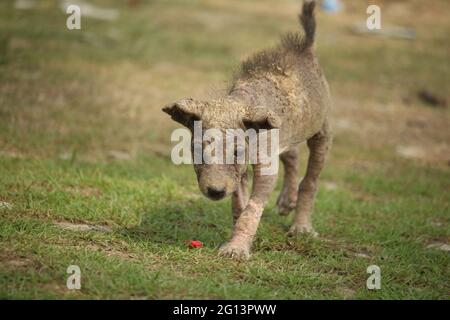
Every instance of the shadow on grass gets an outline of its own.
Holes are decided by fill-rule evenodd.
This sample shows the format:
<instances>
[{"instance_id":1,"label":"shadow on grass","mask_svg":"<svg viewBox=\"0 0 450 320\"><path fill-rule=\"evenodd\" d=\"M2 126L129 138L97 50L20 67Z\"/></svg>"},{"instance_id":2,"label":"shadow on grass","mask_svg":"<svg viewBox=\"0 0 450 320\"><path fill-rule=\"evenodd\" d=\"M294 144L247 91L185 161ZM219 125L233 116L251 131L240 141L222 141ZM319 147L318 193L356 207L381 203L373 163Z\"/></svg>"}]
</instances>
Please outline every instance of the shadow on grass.
<instances>
[{"instance_id":1,"label":"shadow on grass","mask_svg":"<svg viewBox=\"0 0 450 320\"><path fill-rule=\"evenodd\" d=\"M217 246L226 240L231 232L231 215L228 202L224 201L213 204L202 199L200 200L192 200L181 202L175 201L158 206L154 208L145 210L142 216L141 223L137 226L122 230L122 234L136 241L141 242L163 243L171 245L186 246L186 241L193 240L198 240L209 243L210 245Z\"/></svg>"}]
</instances>

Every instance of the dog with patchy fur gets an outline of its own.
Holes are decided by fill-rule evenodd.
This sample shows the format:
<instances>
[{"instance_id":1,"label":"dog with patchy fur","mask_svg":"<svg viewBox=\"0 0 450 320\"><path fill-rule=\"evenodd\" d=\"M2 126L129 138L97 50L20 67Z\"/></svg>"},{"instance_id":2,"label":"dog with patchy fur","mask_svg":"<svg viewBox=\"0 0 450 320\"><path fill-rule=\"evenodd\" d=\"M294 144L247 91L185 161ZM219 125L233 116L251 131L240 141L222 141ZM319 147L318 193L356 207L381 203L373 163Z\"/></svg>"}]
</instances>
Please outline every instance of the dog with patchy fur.
<instances>
[{"instance_id":1,"label":"dog with patchy fur","mask_svg":"<svg viewBox=\"0 0 450 320\"><path fill-rule=\"evenodd\" d=\"M324 164L325 158L331 143L331 135L328 120L328 114L331 104L329 88L313 50L316 25L314 14L315 1L305 0L299 19L305 34L289 33L281 37L281 42L277 47L260 52L243 62L226 96L220 99L205 101L198 101L191 99L183 99L162 108L171 118L193 131L194 121L202 120L203 130L213 128L224 131L229 128L279 130L279 156L284 168L284 183L277 201L278 212L284 216L295 210L295 216L288 235L292 236L301 233L316 234L312 226L311 217L319 176ZM239 259L247 259L250 255L250 249L264 208L276 184L277 175L262 175L263 164L259 163L253 164L253 187L249 197L247 183L247 164L213 164L194 164L200 190L208 197L214 200L219 200L230 194L232 201L233 231L231 239L219 248L219 254ZM298 186L298 145L306 140L309 151L309 157L305 176Z\"/></svg>"}]
</instances>

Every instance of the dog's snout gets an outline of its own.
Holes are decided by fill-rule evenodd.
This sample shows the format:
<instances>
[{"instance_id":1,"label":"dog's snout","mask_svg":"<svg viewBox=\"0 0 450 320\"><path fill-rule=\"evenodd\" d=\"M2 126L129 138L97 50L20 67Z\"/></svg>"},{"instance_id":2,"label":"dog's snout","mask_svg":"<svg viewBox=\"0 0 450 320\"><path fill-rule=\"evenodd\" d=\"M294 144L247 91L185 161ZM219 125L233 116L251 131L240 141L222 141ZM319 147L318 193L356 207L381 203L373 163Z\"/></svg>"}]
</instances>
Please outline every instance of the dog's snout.
<instances>
[{"instance_id":1,"label":"dog's snout","mask_svg":"<svg viewBox=\"0 0 450 320\"><path fill-rule=\"evenodd\" d=\"M207 188L207 193L210 198L217 200L221 199L225 196L226 192L225 189L218 189L210 187Z\"/></svg>"}]
</instances>

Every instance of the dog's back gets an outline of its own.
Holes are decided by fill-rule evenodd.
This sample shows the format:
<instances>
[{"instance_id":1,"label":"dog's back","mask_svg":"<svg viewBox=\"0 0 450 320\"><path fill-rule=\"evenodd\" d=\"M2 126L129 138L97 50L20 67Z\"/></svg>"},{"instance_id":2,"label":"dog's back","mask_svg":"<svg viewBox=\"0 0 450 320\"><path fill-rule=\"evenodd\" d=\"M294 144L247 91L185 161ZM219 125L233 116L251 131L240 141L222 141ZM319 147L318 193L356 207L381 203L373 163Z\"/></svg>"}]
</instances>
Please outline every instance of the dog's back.
<instances>
[{"instance_id":1,"label":"dog's back","mask_svg":"<svg viewBox=\"0 0 450 320\"><path fill-rule=\"evenodd\" d=\"M243 62L241 68L235 77L230 92L230 96L237 96L241 99L245 99L249 105L255 106L264 105L278 114L282 121L282 125L280 129L281 148L285 148L292 144L296 144L306 140L320 130L330 106L330 99L328 85L315 56L313 48L316 25L314 13L315 1L305 1L299 19L304 31L304 35L297 33L289 33L281 37L281 42L277 47L259 52Z\"/></svg>"}]
</instances>

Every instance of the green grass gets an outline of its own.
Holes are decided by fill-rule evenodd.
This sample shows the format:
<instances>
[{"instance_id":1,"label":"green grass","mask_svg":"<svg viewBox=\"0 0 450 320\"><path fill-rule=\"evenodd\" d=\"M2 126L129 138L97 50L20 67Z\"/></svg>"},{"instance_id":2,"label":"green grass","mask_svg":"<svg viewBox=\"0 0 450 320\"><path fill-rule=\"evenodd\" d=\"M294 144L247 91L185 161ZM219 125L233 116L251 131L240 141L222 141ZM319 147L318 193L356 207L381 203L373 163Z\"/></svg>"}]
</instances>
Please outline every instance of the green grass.
<instances>
[{"instance_id":1,"label":"green grass","mask_svg":"<svg viewBox=\"0 0 450 320\"><path fill-rule=\"evenodd\" d=\"M176 127L159 110L162 105L184 95L207 96L213 83L222 88L239 60L246 54L275 43L279 32L297 27L291 8L298 8L295 1L276 1L280 8L273 11L274 1L144 1L138 10L130 9L124 4L106 0L93 2L121 9L120 19L110 22L82 19L82 31L65 30L65 17L53 1L43 1L32 11L15 11L12 1L0 3L0 201L11 204L12 208L0 207L0 298L148 299L193 298L258 299L449 299L450 258L448 252L426 248L430 243L450 243L449 170L447 164L402 159L395 155L391 141L366 141L358 134L337 132L331 155L322 176L313 219L320 238L301 237L291 240L284 238L291 219L276 215L274 193L266 209L255 241L251 261L239 262L217 256L217 249L231 234L230 204L225 201L213 203L200 196L192 167L172 165L169 156L171 130ZM436 24L432 30L417 26L421 39L413 43L389 39L357 38L345 32L348 22L320 14L318 53L337 99L361 105L363 112L369 112L370 103L396 102L425 83L439 92L449 92L448 43L448 25ZM381 267L382 289L374 291L366 289L367 267L374 264ZM73 263L81 268L82 290L66 289L67 267ZM417 103L410 108L419 118L434 120L448 116L448 110L429 110ZM64 230L56 222L108 226L111 232ZM205 245L200 249L188 249L186 240L199 239ZM126 153L125 160L115 159L111 151ZM337 42L326 42L327 32L338 36ZM429 141L446 143L437 132ZM432 3L439 9L447 3L437 0Z\"/></svg>"}]
</instances>

